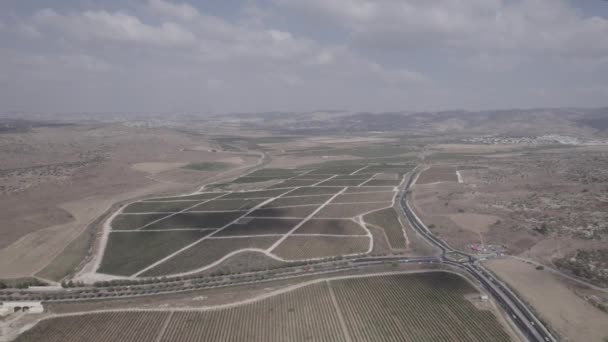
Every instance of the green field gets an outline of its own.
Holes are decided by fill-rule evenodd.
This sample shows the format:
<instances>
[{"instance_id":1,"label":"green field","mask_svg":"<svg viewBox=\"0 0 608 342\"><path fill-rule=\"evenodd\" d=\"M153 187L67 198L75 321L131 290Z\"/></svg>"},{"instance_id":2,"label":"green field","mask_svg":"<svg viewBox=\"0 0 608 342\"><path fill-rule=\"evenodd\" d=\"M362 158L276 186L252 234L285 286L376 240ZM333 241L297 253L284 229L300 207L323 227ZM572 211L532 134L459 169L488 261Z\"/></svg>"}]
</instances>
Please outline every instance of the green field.
<instances>
[{"instance_id":1,"label":"green field","mask_svg":"<svg viewBox=\"0 0 608 342\"><path fill-rule=\"evenodd\" d=\"M390 203L395 195L395 192L375 192L373 193L359 193L343 194L336 196L332 203L346 203L369 202L385 202Z\"/></svg>"},{"instance_id":2,"label":"green field","mask_svg":"<svg viewBox=\"0 0 608 342\"><path fill-rule=\"evenodd\" d=\"M225 194L225 192L208 192L206 193L202 193L184 196L164 197L145 199L144 202L155 201L159 201L163 202L170 201L201 201L218 197Z\"/></svg>"},{"instance_id":3,"label":"green field","mask_svg":"<svg viewBox=\"0 0 608 342\"><path fill-rule=\"evenodd\" d=\"M306 222L292 234L324 234L347 235L365 235L366 231L359 225L351 220L343 219L313 219Z\"/></svg>"},{"instance_id":4,"label":"green field","mask_svg":"<svg viewBox=\"0 0 608 342\"><path fill-rule=\"evenodd\" d=\"M163 263L142 274L142 276L160 276L181 273L190 271L204 267L220 259L226 255L236 250L244 248L256 248L265 249L271 246L280 237L247 237L245 238L206 239Z\"/></svg>"},{"instance_id":5,"label":"green field","mask_svg":"<svg viewBox=\"0 0 608 342\"><path fill-rule=\"evenodd\" d=\"M264 198L260 199L243 199L223 200L225 199L212 200L208 202L200 204L190 209L189 211L213 211L236 210L248 210L265 201L267 199Z\"/></svg>"},{"instance_id":6,"label":"green field","mask_svg":"<svg viewBox=\"0 0 608 342\"><path fill-rule=\"evenodd\" d=\"M134 230L144 226L145 225L165 217L170 214L119 214L112 220L111 225L113 230Z\"/></svg>"},{"instance_id":7,"label":"green field","mask_svg":"<svg viewBox=\"0 0 608 342\"><path fill-rule=\"evenodd\" d=\"M248 216L255 217L276 217L278 218L283 217L287 217L304 218L313 213L318 207L318 205L313 205L309 206L288 207L284 208L276 208L258 209L249 214Z\"/></svg>"},{"instance_id":8,"label":"green field","mask_svg":"<svg viewBox=\"0 0 608 342\"><path fill-rule=\"evenodd\" d=\"M216 236L252 235L269 234L282 234L286 233L299 223L301 219L289 219L281 218L275 219L257 218L243 219L243 223L238 222L227 227L215 235Z\"/></svg>"},{"instance_id":9,"label":"green field","mask_svg":"<svg viewBox=\"0 0 608 342\"><path fill-rule=\"evenodd\" d=\"M243 211L232 211L230 212L214 212L194 213L190 212L186 213L179 213L149 225L142 229L146 230L165 230L189 228L220 228L233 221L246 213Z\"/></svg>"},{"instance_id":10,"label":"green field","mask_svg":"<svg viewBox=\"0 0 608 342\"><path fill-rule=\"evenodd\" d=\"M365 222L378 226L384 229L390 246L395 249L403 249L407 248L402 225L399 220L394 208L388 208L365 215L364 218Z\"/></svg>"},{"instance_id":11,"label":"green field","mask_svg":"<svg viewBox=\"0 0 608 342\"><path fill-rule=\"evenodd\" d=\"M212 172L215 171L219 171L224 170L229 168L234 165L233 164L221 162L204 162L200 163L193 163L183 166L182 168L187 170L204 171Z\"/></svg>"},{"instance_id":12,"label":"green field","mask_svg":"<svg viewBox=\"0 0 608 342\"><path fill-rule=\"evenodd\" d=\"M452 273L436 271L427 273L387 275L320 281L291 291L241 305L202 311L150 312L115 312L51 318L44 320L18 338L16 342L111 342L118 341L141 342L157 341L170 342L211 341L230 341L241 342L256 341L273 342L296 341L361 342L365 341L386 342L429 342L433 341L460 342L506 342L512 340L492 311L477 309L465 296L478 297L479 293L462 277Z\"/></svg>"},{"instance_id":13,"label":"green field","mask_svg":"<svg viewBox=\"0 0 608 342\"><path fill-rule=\"evenodd\" d=\"M291 197L286 197L278 198L267 204L262 207L264 208L269 208L289 206L300 205L318 204L322 204L327 201L333 196L330 195L319 195L315 196L311 196Z\"/></svg>"},{"instance_id":14,"label":"green field","mask_svg":"<svg viewBox=\"0 0 608 342\"><path fill-rule=\"evenodd\" d=\"M184 210L188 208L196 205L200 201L178 201L176 202L136 202L128 205L123 209L123 213L167 213L178 212Z\"/></svg>"},{"instance_id":15,"label":"green field","mask_svg":"<svg viewBox=\"0 0 608 342\"><path fill-rule=\"evenodd\" d=\"M289 260L299 260L355 254L360 254L368 251L370 239L366 237L357 237L343 236L339 237L333 236L298 236L290 235L279 245L272 252L284 259Z\"/></svg>"},{"instance_id":16,"label":"green field","mask_svg":"<svg viewBox=\"0 0 608 342\"><path fill-rule=\"evenodd\" d=\"M315 215L316 218L349 218L357 216L373 210L381 209L387 207L391 206L391 202L381 203L360 203L338 204L330 204L326 206Z\"/></svg>"},{"instance_id":17,"label":"green field","mask_svg":"<svg viewBox=\"0 0 608 342\"><path fill-rule=\"evenodd\" d=\"M102 261L98 272L110 274L127 276L135 273L147 266L163 258L181 248L211 233L211 229L204 231L178 231L156 232L116 232L110 233Z\"/></svg>"}]
</instances>

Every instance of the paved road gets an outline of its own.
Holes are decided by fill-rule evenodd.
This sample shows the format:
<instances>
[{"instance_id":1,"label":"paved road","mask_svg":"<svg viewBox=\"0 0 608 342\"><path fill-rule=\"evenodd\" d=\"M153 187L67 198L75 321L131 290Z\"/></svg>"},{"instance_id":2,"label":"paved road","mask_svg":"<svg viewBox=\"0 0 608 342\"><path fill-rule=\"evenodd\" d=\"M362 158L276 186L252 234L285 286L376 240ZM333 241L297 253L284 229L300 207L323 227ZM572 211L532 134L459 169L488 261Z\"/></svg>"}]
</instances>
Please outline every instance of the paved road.
<instances>
[{"instance_id":1,"label":"paved road","mask_svg":"<svg viewBox=\"0 0 608 342\"><path fill-rule=\"evenodd\" d=\"M425 239L441 251L441 255L436 262L447 264L460 268L465 271L478 280L481 285L487 290L509 315L511 319L520 329L525 336L531 341L557 341L542 323L520 299L505 285L497 279L487 270L482 266L474 256L459 252L437 237L431 232L417 216L411 208L408 202L407 195L416 179L415 173L412 173L399 200L400 207L412 227ZM465 262L457 262L447 258L454 254L459 254L467 257Z\"/></svg>"}]
</instances>

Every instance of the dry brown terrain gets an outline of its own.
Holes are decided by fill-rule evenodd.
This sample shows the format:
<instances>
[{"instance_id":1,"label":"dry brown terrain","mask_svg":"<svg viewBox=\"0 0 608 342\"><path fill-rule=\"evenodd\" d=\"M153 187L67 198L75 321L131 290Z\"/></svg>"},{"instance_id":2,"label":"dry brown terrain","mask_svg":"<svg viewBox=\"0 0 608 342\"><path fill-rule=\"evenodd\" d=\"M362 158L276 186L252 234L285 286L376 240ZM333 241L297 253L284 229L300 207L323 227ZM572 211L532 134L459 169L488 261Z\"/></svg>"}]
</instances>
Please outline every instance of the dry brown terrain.
<instances>
[{"instance_id":1,"label":"dry brown terrain","mask_svg":"<svg viewBox=\"0 0 608 342\"><path fill-rule=\"evenodd\" d=\"M195 190L199 184L218 174L208 172L182 171L178 168L187 163L212 161L235 157L235 153L213 152L191 148L204 144L203 138L184 135L170 130L129 128L121 125L95 125L36 128L26 133L7 133L0 135L0 158L3 162L0 178L0 186L3 191L0 198L2 228L0 232L0 273L4 279L31 275L44 267L90 224L115 203L151 194L176 193ZM256 164L258 155L240 155L241 165L235 163L234 168Z\"/></svg>"},{"instance_id":2,"label":"dry brown terrain","mask_svg":"<svg viewBox=\"0 0 608 342\"><path fill-rule=\"evenodd\" d=\"M540 317L561 335L564 341L592 341L603 342L608 335L608 315L593 306L578 296L564 283L549 272L536 270L534 266L512 259L487 261L486 265L520 294L539 313Z\"/></svg>"}]
</instances>

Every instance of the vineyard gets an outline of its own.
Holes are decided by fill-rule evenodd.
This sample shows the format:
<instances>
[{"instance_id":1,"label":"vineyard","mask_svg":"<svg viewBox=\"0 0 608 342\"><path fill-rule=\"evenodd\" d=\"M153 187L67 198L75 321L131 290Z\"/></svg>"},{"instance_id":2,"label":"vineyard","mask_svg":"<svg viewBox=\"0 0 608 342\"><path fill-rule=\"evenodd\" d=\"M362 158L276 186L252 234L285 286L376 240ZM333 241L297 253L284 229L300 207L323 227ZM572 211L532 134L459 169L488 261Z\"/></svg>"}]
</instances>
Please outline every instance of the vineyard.
<instances>
[{"instance_id":1,"label":"vineyard","mask_svg":"<svg viewBox=\"0 0 608 342\"><path fill-rule=\"evenodd\" d=\"M111 220L107 234L106 246L97 272L110 275L153 277L196 272L241 249L263 249L266 256L279 261L283 258L290 260L316 259L344 255L363 254L368 252L372 237L364 227L356 222L357 216L392 206L398 190L395 186L367 186L374 181L399 183L402 175L411 168L407 165L352 164L308 169L261 169L227 183L215 184L210 188L225 187L230 188L247 181L255 183L272 180L272 185L262 185L239 190L203 191L182 196L148 198L125 205ZM394 232L397 228L389 217L385 228L392 243L403 245Z\"/></svg>"},{"instance_id":2,"label":"vineyard","mask_svg":"<svg viewBox=\"0 0 608 342\"><path fill-rule=\"evenodd\" d=\"M169 316L169 312L115 312L109 313L89 314L48 319L37 324L34 328L19 336L15 342L115 342L146 342L153 341L159 333L164 323Z\"/></svg>"},{"instance_id":3,"label":"vineyard","mask_svg":"<svg viewBox=\"0 0 608 342\"><path fill-rule=\"evenodd\" d=\"M126 341L132 342L163 341L278 341L377 341L381 342L404 341L465 341L492 342L511 341L510 337L492 312L478 309L464 297L476 294L476 290L461 276L445 272L431 272L414 274L386 275L330 280L324 280L266 298L228 307L204 310L152 312L115 312L58 317L45 320L18 338L17 342L47 341L52 342L103 342Z\"/></svg>"},{"instance_id":4,"label":"vineyard","mask_svg":"<svg viewBox=\"0 0 608 342\"><path fill-rule=\"evenodd\" d=\"M364 218L365 222L383 228L385 232L391 247L395 249L403 249L407 248L402 225L394 208L387 208L365 215Z\"/></svg>"},{"instance_id":5,"label":"vineyard","mask_svg":"<svg viewBox=\"0 0 608 342\"><path fill-rule=\"evenodd\" d=\"M410 341L414 342L433 341L469 341L488 342L510 341L509 337L494 315L486 311L480 311L471 303L465 299L464 295L476 292L468 282L458 275L444 272L435 272L413 275L400 275L331 281L337 301L343 312L348 329L354 341Z\"/></svg>"}]
</instances>

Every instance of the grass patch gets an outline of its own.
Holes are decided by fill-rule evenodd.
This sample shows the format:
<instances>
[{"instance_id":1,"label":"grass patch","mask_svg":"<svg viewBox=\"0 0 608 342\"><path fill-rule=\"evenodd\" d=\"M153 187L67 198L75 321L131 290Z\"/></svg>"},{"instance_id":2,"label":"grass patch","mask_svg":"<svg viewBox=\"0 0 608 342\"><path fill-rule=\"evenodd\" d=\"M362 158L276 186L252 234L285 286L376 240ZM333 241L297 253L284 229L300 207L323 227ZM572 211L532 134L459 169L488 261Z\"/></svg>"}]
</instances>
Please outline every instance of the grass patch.
<instances>
[{"instance_id":1,"label":"grass patch","mask_svg":"<svg viewBox=\"0 0 608 342\"><path fill-rule=\"evenodd\" d=\"M247 235L274 234L282 234L286 233L298 224L302 220L298 219L279 219L251 218L241 220L243 223L238 222L229 226L216 234L215 236L224 236Z\"/></svg>"},{"instance_id":2,"label":"grass patch","mask_svg":"<svg viewBox=\"0 0 608 342\"><path fill-rule=\"evenodd\" d=\"M181 248L211 233L213 231L168 231L166 232L132 232L120 233L116 232L110 233L102 261L98 272L109 274L128 276L163 258Z\"/></svg>"},{"instance_id":3,"label":"grass patch","mask_svg":"<svg viewBox=\"0 0 608 342\"><path fill-rule=\"evenodd\" d=\"M337 196L331 203L347 203L370 202L387 202L387 205L389 205L395 195L395 192L379 192L375 193L360 193L342 194Z\"/></svg>"},{"instance_id":4,"label":"grass patch","mask_svg":"<svg viewBox=\"0 0 608 342\"><path fill-rule=\"evenodd\" d=\"M349 219L313 219L306 222L293 233L296 234L324 234L347 235L365 235L366 231L358 224Z\"/></svg>"},{"instance_id":5,"label":"grass patch","mask_svg":"<svg viewBox=\"0 0 608 342\"><path fill-rule=\"evenodd\" d=\"M123 209L123 213L169 213L178 212L195 205L199 202L197 201L179 201L177 202L138 202L132 203L128 205Z\"/></svg>"},{"instance_id":6,"label":"grass patch","mask_svg":"<svg viewBox=\"0 0 608 342\"><path fill-rule=\"evenodd\" d=\"M278 198L266 205L262 208L272 208L288 206L301 205L319 204L319 205L324 203L331 198L331 195L320 195L316 196L312 196L292 197L284 197Z\"/></svg>"},{"instance_id":7,"label":"grass patch","mask_svg":"<svg viewBox=\"0 0 608 342\"><path fill-rule=\"evenodd\" d=\"M394 187L379 187L366 186L362 187L350 187L344 192L347 193L357 193L376 192L388 192L393 191Z\"/></svg>"},{"instance_id":8,"label":"grass patch","mask_svg":"<svg viewBox=\"0 0 608 342\"><path fill-rule=\"evenodd\" d=\"M325 195L327 194L332 195L340 191L343 187L302 187L291 192L285 195L284 198L297 196L318 195Z\"/></svg>"},{"instance_id":9,"label":"grass patch","mask_svg":"<svg viewBox=\"0 0 608 342\"><path fill-rule=\"evenodd\" d=\"M359 179L353 180L355 179L347 180L343 180L331 179L318 184L318 186L335 186L340 187L353 186L357 186L366 181L364 180L366 179Z\"/></svg>"},{"instance_id":10,"label":"grass patch","mask_svg":"<svg viewBox=\"0 0 608 342\"><path fill-rule=\"evenodd\" d=\"M142 201L148 202L161 201L199 201L216 198L226 193L222 192L209 192L205 193L201 193L192 195L184 196L165 197L146 199Z\"/></svg>"},{"instance_id":11,"label":"grass patch","mask_svg":"<svg viewBox=\"0 0 608 342\"><path fill-rule=\"evenodd\" d=\"M396 249L404 249L407 247L404 235L403 227L394 208L388 208L365 215L363 220L366 222L383 228L387 236L391 248Z\"/></svg>"},{"instance_id":12,"label":"grass patch","mask_svg":"<svg viewBox=\"0 0 608 342\"><path fill-rule=\"evenodd\" d=\"M397 186L401 183L401 179L395 180L377 179L373 179L369 181L362 185L363 187L372 186Z\"/></svg>"},{"instance_id":13,"label":"grass patch","mask_svg":"<svg viewBox=\"0 0 608 342\"><path fill-rule=\"evenodd\" d=\"M253 237L242 238L234 237L236 238L218 239L206 239L154 268L144 273L142 276L161 276L186 272L201 268L214 262L220 259L226 255L236 250L246 248L256 248L265 249L271 246L279 237Z\"/></svg>"},{"instance_id":14,"label":"grass patch","mask_svg":"<svg viewBox=\"0 0 608 342\"><path fill-rule=\"evenodd\" d=\"M147 230L165 229L167 230L185 228L220 228L233 221L246 213L243 211L232 211L230 212L216 212L194 213L190 212L177 214L152 224L143 229Z\"/></svg>"},{"instance_id":15,"label":"grass patch","mask_svg":"<svg viewBox=\"0 0 608 342\"><path fill-rule=\"evenodd\" d=\"M267 198L279 196L289 191L288 189L273 189L271 190L251 191L241 192L237 192L231 193L223 197L223 199L239 199L262 198Z\"/></svg>"},{"instance_id":16,"label":"grass patch","mask_svg":"<svg viewBox=\"0 0 608 342\"><path fill-rule=\"evenodd\" d=\"M290 236L282 242L273 252L282 258L289 260L296 260L335 256L365 253L369 247L370 239L367 237L331 237L325 236L321 237L317 236Z\"/></svg>"},{"instance_id":17,"label":"grass patch","mask_svg":"<svg viewBox=\"0 0 608 342\"><path fill-rule=\"evenodd\" d=\"M319 205L312 205L310 206L305 206L285 208L276 208L258 209L254 211L247 216L256 217L287 217L304 218L313 213Z\"/></svg>"},{"instance_id":18,"label":"grass patch","mask_svg":"<svg viewBox=\"0 0 608 342\"><path fill-rule=\"evenodd\" d=\"M294 179L290 180L287 180L269 187L268 189L279 188L289 188L296 187L309 186L315 184L319 182L318 180L307 180Z\"/></svg>"},{"instance_id":19,"label":"grass patch","mask_svg":"<svg viewBox=\"0 0 608 342\"><path fill-rule=\"evenodd\" d=\"M154 221L168 216L168 214L133 214L127 215L119 214L112 220L111 225L113 230L134 230Z\"/></svg>"},{"instance_id":20,"label":"grass patch","mask_svg":"<svg viewBox=\"0 0 608 342\"><path fill-rule=\"evenodd\" d=\"M385 203L381 203L349 204L330 204L326 206L313 217L320 218L351 218L365 213L374 210L376 210L391 206L390 202Z\"/></svg>"},{"instance_id":21,"label":"grass patch","mask_svg":"<svg viewBox=\"0 0 608 342\"><path fill-rule=\"evenodd\" d=\"M213 211L236 210L248 210L265 201L265 198L259 198L257 199L241 199L223 200L225 199L214 200L204 203L200 204L193 208L188 211Z\"/></svg>"}]
</instances>

